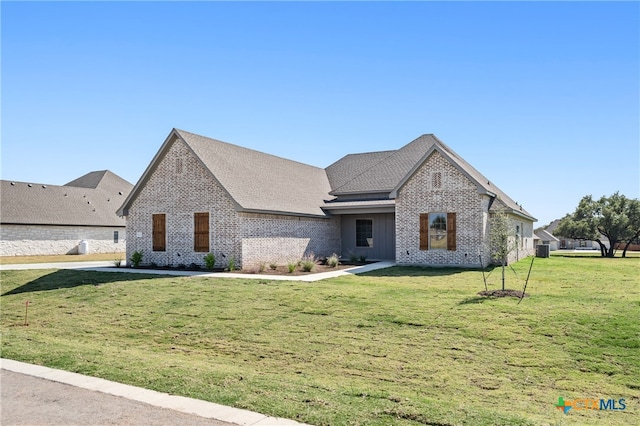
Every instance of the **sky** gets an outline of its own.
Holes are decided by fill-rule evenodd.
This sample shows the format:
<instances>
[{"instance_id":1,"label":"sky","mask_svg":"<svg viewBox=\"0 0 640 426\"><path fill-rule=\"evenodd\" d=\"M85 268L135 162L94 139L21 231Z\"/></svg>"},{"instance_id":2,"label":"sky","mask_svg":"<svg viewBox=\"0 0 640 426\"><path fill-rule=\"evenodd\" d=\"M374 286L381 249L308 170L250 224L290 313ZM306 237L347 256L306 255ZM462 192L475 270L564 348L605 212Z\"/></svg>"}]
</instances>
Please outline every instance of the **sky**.
<instances>
[{"instance_id":1,"label":"sky","mask_svg":"<svg viewBox=\"0 0 640 426\"><path fill-rule=\"evenodd\" d=\"M173 127L324 168L347 154L397 149L425 133L433 133L538 219L538 227L574 211L583 195L608 196L617 191L633 199L640 196L640 2L17 2L1 1L1 179L61 185L91 171L107 169L135 184Z\"/></svg>"}]
</instances>

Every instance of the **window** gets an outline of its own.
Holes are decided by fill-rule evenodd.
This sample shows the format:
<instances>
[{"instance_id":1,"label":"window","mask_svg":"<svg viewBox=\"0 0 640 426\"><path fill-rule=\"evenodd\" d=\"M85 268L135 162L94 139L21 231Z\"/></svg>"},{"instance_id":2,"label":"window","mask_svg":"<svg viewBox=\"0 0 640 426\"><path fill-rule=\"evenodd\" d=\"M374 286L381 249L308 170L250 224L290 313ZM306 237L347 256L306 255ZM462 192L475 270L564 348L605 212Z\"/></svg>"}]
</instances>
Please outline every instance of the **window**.
<instances>
[{"instance_id":1,"label":"window","mask_svg":"<svg viewBox=\"0 0 640 426\"><path fill-rule=\"evenodd\" d=\"M113 236L114 245L115 243L116 245L119 241L119 231L114 231Z\"/></svg>"},{"instance_id":2,"label":"window","mask_svg":"<svg viewBox=\"0 0 640 426\"><path fill-rule=\"evenodd\" d=\"M356 219L356 247L373 247L373 224L371 219Z\"/></svg>"},{"instance_id":3,"label":"window","mask_svg":"<svg viewBox=\"0 0 640 426\"><path fill-rule=\"evenodd\" d=\"M439 212L437 213L430 213L420 214L420 250L438 249L447 250L456 250L456 213L449 213Z\"/></svg>"},{"instance_id":4,"label":"window","mask_svg":"<svg viewBox=\"0 0 640 426\"><path fill-rule=\"evenodd\" d=\"M166 251L166 214L152 214L152 251Z\"/></svg>"},{"instance_id":5,"label":"window","mask_svg":"<svg viewBox=\"0 0 640 426\"><path fill-rule=\"evenodd\" d=\"M203 213L194 213L194 252L209 252L209 212Z\"/></svg>"}]
</instances>

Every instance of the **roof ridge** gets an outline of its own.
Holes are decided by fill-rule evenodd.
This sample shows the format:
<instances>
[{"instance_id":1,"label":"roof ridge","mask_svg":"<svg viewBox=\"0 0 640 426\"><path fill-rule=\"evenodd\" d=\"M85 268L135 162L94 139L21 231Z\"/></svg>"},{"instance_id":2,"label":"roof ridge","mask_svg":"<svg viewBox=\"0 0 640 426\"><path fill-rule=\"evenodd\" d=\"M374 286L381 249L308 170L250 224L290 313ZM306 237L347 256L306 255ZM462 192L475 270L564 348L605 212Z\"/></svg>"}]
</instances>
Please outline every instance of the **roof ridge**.
<instances>
[{"instance_id":1,"label":"roof ridge","mask_svg":"<svg viewBox=\"0 0 640 426\"><path fill-rule=\"evenodd\" d=\"M426 137L434 137L438 141L433 134L423 134L410 142L395 150L381 151L377 151L380 153L389 152L390 154L381 159L377 162L371 165L370 167L355 175L352 178L345 182L339 187L332 189L331 193L338 193L340 189L346 186L358 178L367 173L377 166L378 166L387 161L393 157L401 154L408 147ZM376 152L372 152L367 154L372 154Z\"/></svg>"}]
</instances>

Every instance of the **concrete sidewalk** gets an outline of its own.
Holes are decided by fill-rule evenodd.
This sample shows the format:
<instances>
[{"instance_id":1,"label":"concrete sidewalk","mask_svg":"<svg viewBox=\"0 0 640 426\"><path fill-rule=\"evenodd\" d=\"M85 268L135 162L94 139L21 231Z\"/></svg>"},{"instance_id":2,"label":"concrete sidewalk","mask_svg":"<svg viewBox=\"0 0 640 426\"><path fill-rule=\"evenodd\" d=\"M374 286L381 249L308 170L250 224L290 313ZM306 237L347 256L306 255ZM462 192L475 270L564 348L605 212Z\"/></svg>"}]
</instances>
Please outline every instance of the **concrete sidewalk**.
<instances>
[{"instance_id":1,"label":"concrete sidewalk","mask_svg":"<svg viewBox=\"0 0 640 426\"><path fill-rule=\"evenodd\" d=\"M246 274L225 272L213 273L202 271L164 270L121 268L117 268L113 267L113 262L67 262L43 264L16 264L0 265L0 270L55 269L75 269L96 271L103 272L116 272L181 276L192 276L218 278L235 278L250 279L295 281L312 282L335 277L357 274L390 267L394 266L396 262L390 261L381 261L374 263L340 270L304 275L280 275L258 274Z\"/></svg>"},{"instance_id":2,"label":"concrete sidewalk","mask_svg":"<svg viewBox=\"0 0 640 426\"><path fill-rule=\"evenodd\" d=\"M75 261L71 262L40 263L12 264L0 264L0 271L5 270L19 270L42 269L75 269L98 268L106 268L113 265L113 261Z\"/></svg>"},{"instance_id":3,"label":"concrete sidewalk","mask_svg":"<svg viewBox=\"0 0 640 426\"><path fill-rule=\"evenodd\" d=\"M281 426L304 425L292 420L272 417L250 411L199 400L143 389L106 380L6 359L0 359L1 389L0 421L2 425L84 425L88 424L123 425L173 425L177 424L223 426L241 425L252 426Z\"/></svg>"}]
</instances>

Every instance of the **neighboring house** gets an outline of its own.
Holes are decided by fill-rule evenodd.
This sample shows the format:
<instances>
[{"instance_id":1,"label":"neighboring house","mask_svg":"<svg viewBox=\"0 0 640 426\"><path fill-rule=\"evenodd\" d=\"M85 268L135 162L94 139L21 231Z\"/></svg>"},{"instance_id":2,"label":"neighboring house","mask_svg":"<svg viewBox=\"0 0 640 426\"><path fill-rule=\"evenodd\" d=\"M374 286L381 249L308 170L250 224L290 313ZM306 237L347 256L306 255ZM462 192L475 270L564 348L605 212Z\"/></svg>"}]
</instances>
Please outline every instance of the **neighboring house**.
<instances>
[{"instance_id":1,"label":"neighboring house","mask_svg":"<svg viewBox=\"0 0 640 426\"><path fill-rule=\"evenodd\" d=\"M546 230L540 229L534 232L535 237L537 237L538 244L545 244L550 246L549 249L550 251L554 251L558 250L558 244L560 240Z\"/></svg>"},{"instance_id":2,"label":"neighboring house","mask_svg":"<svg viewBox=\"0 0 640 426\"><path fill-rule=\"evenodd\" d=\"M559 237L558 242L558 249L595 250L600 250L600 245L596 241L580 239L576 239L561 237ZM560 223L561 219L556 219L543 229L552 235ZM601 240L607 248L609 244L608 238L601 236Z\"/></svg>"},{"instance_id":3,"label":"neighboring house","mask_svg":"<svg viewBox=\"0 0 640 426\"><path fill-rule=\"evenodd\" d=\"M490 213L498 209L509 211L519 245L511 260L533 254L533 217L433 135L424 135L397 150L348 155L324 169L304 164L179 130L173 129L117 213L127 217L127 257L135 251L143 251L143 262L161 265L202 264L204 255L209 252L215 255L219 266L226 265L231 258L244 267L273 262L283 264L311 253L322 257L336 253L344 258L364 256L368 259L393 259L399 264L474 267L491 262L488 244Z\"/></svg>"},{"instance_id":4,"label":"neighboring house","mask_svg":"<svg viewBox=\"0 0 640 426\"><path fill-rule=\"evenodd\" d=\"M116 211L132 189L133 185L109 171L93 171L63 186L2 180L0 190L0 256L35 255L74 254L84 250L90 253L124 252L126 236L124 219L116 215Z\"/></svg>"}]
</instances>

